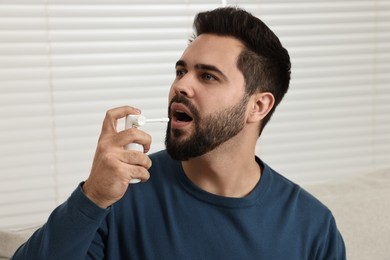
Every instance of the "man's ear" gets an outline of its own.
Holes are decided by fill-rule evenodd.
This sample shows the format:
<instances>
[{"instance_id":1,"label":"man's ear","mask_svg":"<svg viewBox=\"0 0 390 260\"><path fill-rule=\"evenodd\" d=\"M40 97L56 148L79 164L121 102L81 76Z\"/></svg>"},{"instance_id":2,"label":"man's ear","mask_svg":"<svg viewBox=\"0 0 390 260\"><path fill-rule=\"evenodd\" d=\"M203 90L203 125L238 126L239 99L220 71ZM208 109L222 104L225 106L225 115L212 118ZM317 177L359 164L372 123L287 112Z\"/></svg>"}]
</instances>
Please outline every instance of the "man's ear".
<instances>
[{"instance_id":1,"label":"man's ear","mask_svg":"<svg viewBox=\"0 0 390 260\"><path fill-rule=\"evenodd\" d=\"M263 93L258 93L254 94L250 97L249 104L250 102L249 113L248 122L258 122L262 120L270 111L273 107L275 103L275 99L272 93L268 92L261 92Z\"/></svg>"}]
</instances>

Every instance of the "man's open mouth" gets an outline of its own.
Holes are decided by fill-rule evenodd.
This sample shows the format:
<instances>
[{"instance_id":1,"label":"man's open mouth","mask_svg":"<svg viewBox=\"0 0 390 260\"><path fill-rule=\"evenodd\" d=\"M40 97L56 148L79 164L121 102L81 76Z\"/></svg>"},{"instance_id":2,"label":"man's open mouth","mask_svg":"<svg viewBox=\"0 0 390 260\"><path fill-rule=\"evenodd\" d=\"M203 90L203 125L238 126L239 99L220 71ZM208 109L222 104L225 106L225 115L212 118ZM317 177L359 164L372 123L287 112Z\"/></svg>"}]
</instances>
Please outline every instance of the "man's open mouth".
<instances>
[{"instance_id":1,"label":"man's open mouth","mask_svg":"<svg viewBox=\"0 0 390 260\"><path fill-rule=\"evenodd\" d=\"M194 119L185 112L180 110L176 110L173 112L173 116L176 121L183 122L189 122L193 120Z\"/></svg>"}]
</instances>

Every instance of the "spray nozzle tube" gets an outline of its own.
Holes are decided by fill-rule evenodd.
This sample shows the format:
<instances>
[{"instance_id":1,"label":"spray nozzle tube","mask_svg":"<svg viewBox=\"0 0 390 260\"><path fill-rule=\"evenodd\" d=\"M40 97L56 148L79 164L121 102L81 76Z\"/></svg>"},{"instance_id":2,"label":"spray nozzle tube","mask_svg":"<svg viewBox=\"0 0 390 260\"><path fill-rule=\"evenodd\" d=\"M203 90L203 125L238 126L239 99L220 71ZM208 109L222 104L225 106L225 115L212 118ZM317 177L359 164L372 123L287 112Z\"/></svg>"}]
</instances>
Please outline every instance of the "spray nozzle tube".
<instances>
[{"instance_id":1,"label":"spray nozzle tube","mask_svg":"<svg viewBox=\"0 0 390 260\"><path fill-rule=\"evenodd\" d=\"M161 122L159 123L169 122L169 118L158 118L148 119L145 117L141 115L128 115L126 118L126 129L128 128L139 127L143 126L146 123L150 123Z\"/></svg>"}]
</instances>

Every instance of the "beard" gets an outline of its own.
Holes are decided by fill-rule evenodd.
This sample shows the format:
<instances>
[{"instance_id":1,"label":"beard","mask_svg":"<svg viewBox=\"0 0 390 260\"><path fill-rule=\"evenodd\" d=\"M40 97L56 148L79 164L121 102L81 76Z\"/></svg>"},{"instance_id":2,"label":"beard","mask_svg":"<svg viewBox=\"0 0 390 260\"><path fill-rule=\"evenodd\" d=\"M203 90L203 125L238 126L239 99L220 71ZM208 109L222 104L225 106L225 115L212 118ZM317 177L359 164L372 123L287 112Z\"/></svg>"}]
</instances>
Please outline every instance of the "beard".
<instances>
[{"instance_id":1,"label":"beard","mask_svg":"<svg viewBox=\"0 0 390 260\"><path fill-rule=\"evenodd\" d=\"M243 98L235 105L234 105L216 113L201 118L199 111L189 100L182 96L175 96L171 101L168 110L169 115L171 115L170 107L173 102L184 104L190 111L193 117L192 122L194 125L194 132L188 137L184 139L184 132L179 129L171 129L170 123L168 123L165 141L166 149L169 155L174 159L184 161L206 154L208 152L213 150L220 145L235 136L244 128L246 107L249 99L248 95L244 94Z\"/></svg>"}]
</instances>

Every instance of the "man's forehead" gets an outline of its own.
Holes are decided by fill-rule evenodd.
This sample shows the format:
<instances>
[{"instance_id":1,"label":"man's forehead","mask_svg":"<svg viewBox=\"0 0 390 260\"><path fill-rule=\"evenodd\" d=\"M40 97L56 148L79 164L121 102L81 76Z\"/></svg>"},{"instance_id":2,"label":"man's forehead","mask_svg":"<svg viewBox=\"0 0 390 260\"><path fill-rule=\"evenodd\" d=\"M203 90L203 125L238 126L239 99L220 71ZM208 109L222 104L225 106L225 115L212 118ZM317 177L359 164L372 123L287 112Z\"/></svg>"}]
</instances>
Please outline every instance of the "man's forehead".
<instances>
[{"instance_id":1,"label":"man's forehead","mask_svg":"<svg viewBox=\"0 0 390 260\"><path fill-rule=\"evenodd\" d=\"M215 48L223 50L228 50L232 51L236 50L236 51L240 52L244 49L244 44L239 40L233 37L229 36L221 36L213 34L201 34L191 41L188 45L186 49L206 47L207 48Z\"/></svg>"},{"instance_id":2,"label":"man's forehead","mask_svg":"<svg viewBox=\"0 0 390 260\"><path fill-rule=\"evenodd\" d=\"M238 40L232 37L220 36L215 35L211 34L202 34L194 39L187 47L184 51L182 57L180 58L182 66L184 61L186 66L195 66L195 64L206 64L218 67L222 67L227 66L236 65L237 59L244 47L242 43Z\"/></svg>"}]
</instances>

